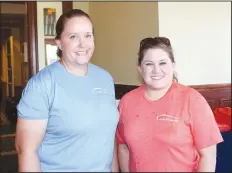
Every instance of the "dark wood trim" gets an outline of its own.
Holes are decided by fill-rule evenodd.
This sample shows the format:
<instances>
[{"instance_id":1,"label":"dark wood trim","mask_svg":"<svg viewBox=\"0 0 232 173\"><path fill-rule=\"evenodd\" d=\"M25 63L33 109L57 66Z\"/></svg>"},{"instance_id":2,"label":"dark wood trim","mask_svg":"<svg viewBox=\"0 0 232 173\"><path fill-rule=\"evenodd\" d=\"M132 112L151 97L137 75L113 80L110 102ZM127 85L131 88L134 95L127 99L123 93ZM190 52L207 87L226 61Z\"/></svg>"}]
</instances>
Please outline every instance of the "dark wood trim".
<instances>
[{"instance_id":1,"label":"dark wood trim","mask_svg":"<svg viewBox=\"0 0 232 173\"><path fill-rule=\"evenodd\" d=\"M201 85L195 85L189 86L195 89L203 95L209 104L212 109L214 109L218 107L231 107L231 83L227 84L219 84Z\"/></svg>"},{"instance_id":2,"label":"dark wood trim","mask_svg":"<svg viewBox=\"0 0 232 173\"><path fill-rule=\"evenodd\" d=\"M222 84L213 84L199 85L192 85L188 86L191 87L195 89L203 91L204 90L211 90L226 89L231 89L231 83L224 83Z\"/></svg>"},{"instance_id":3,"label":"dark wood trim","mask_svg":"<svg viewBox=\"0 0 232 173\"><path fill-rule=\"evenodd\" d=\"M62 1L62 12L64 13L68 12L68 11L73 9L73 2L71 1Z\"/></svg>"},{"instance_id":4,"label":"dark wood trim","mask_svg":"<svg viewBox=\"0 0 232 173\"><path fill-rule=\"evenodd\" d=\"M46 38L45 41L45 46L47 44L56 45L55 40L56 39L52 39L48 38L50 39Z\"/></svg>"},{"instance_id":5,"label":"dark wood trim","mask_svg":"<svg viewBox=\"0 0 232 173\"><path fill-rule=\"evenodd\" d=\"M37 8L36 1L28 1L27 4L27 13L28 31L28 44L29 66L29 77L31 77L35 75L39 70L38 63L38 42L37 37L38 39L37 26Z\"/></svg>"},{"instance_id":6,"label":"dark wood trim","mask_svg":"<svg viewBox=\"0 0 232 173\"><path fill-rule=\"evenodd\" d=\"M228 106L231 107L231 83L226 83L224 84L217 84L199 85L190 85L189 87L196 89L198 92L202 94L209 104L212 110L218 107L224 107ZM119 84L115 84L115 91L116 99L120 99L128 92L138 87L139 86L133 85L127 85Z\"/></svg>"},{"instance_id":7,"label":"dark wood trim","mask_svg":"<svg viewBox=\"0 0 232 173\"><path fill-rule=\"evenodd\" d=\"M26 2L24 1L1 1L1 3L7 3L20 4L24 4Z\"/></svg>"},{"instance_id":8,"label":"dark wood trim","mask_svg":"<svg viewBox=\"0 0 232 173\"><path fill-rule=\"evenodd\" d=\"M116 99L120 99L128 92L132 90L137 88L138 86L137 85L133 85L119 84L115 84L115 95Z\"/></svg>"}]
</instances>

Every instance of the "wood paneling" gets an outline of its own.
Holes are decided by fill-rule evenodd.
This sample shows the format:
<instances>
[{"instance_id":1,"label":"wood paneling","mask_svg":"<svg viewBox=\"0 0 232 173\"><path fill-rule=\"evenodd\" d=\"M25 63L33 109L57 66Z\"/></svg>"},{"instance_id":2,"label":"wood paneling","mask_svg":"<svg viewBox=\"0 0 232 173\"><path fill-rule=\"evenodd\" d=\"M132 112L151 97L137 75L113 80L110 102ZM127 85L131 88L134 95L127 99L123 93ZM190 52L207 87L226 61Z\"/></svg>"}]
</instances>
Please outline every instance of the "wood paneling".
<instances>
[{"instance_id":1,"label":"wood paneling","mask_svg":"<svg viewBox=\"0 0 232 173\"><path fill-rule=\"evenodd\" d=\"M27 14L28 32L28 47L29 53L28 51L29 59L29 75L30 77L35 75L39 70L38 65L38 47L37 36L38 38L37 29L37 10L36 1L28 1L27 4L27 10L28 16Z\"/></svg>"},{"instance_id":2,"label":"wood paneling","mask_svg":"<svg viewBox=\"0 0 232 173\"><path fill-rule=\"evenodd\" d=\"M230 106L231 108L231 84L215 84L211 85L199 85L189 86L192 87L198 91L203 95L210 105L212 109L213 109L217 107L223 107Z\"/></svg>"},{"instance_id":3,"label":"wood paneling","mask_svg":"<svg viewBox=\"0 0 232 173\"><path fill-rule=\"evenodd\" d=\"M20 4L24 4L26 2L24 1L1 1L1 3L7 3Z\"/></svg>"},{"instance_id":4,"label":"wood paneling","mask_svg":"<svg viewBox=\"0 0 232 173\"><path fill-rule=\"evenodd\" d=\"M71 1L62 1L62 9L63 13L65 13L73 9L73 2Z\"/></svg>"},{"instance_id":5,"label":"wood paneling","mask_svg":"<svg viewBox=\"0 0 232 173\"><path fill-rule=\"evenodd\" d=\"M203 95L209 104L212 109L214 109L217 107L224 107L228 106L231 107L231 84L213 84L211 85L196 85L188 86L195 89ZM121 99L123 95L132 90L138 87L139 86L129 85L115 84L115 88L116 96L117 99Z\"/></svg>"}]
</instances>

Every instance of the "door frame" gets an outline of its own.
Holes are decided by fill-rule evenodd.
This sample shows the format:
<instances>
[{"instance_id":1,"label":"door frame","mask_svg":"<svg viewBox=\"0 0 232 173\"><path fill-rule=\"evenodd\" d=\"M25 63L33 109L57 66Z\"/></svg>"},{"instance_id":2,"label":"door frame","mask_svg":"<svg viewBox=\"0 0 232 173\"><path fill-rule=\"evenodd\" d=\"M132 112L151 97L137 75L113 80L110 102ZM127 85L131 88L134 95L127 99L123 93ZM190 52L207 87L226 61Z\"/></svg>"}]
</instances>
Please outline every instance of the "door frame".
<instances>
[{"instance_id":1,"label":"door frame","mask_svg":"<svg viewBox=\"0 0 232 173\"><path fill-rule=\"evenodd\" d=\"M62 12L64 13L68 12L68 11L73 9L73 2L75 1L62 1Z\"/></svg>"},{"instance_id":2,"label":"door frame","mask_svg":"<svg viewBox=\"0 0 232 173\"><path fill-rule=\"evenodd\" d=\"M37 26L37 2L35 1L20 2L14 1L16 2L8 2L6 3L25 4L27 9L27 13L18 15L12 14L14 17L12 23L1 23L0 25L3 26L6 24L6 28L5 31L8 31L10 27L19 27L20 29L22 41L25 37L23 36L26 34L27 41L27 45L28 73L28 78L30 78L36 74L39 70L38 55L38 44L37 37L38 39ZM11 15L7 14L0 14L0 17L2 17L2 19L7 20L7 18L12 17ZM26 25L18 23L17 21L21 21L19 20L24 20ZM25 87L25 84L23 84L23 87ZM0 40L4 40L5 39L0 39ZM2 37L2 32L1 35Z\"/></svg>"},{"instance_id":3,"label":"door frame","mask_svg":"<svg viewBox=\"0 0 232 173\"><path fill-rule=\"evenodd\" d=\"M29 78L30 78L36 74L39 70L38 53L38 44L37 21L37 2L35 1L28 1L26 2L27 6L27 14L28 32L28 53L29 71Z\"/></svg>"},{"instance_id":4,"label":"door frame","mask_svg":"<svg viewBox=\"0 0 232 173\"><path fill-rule=\"evenodd\" d=\"M35 1L28 1L26 2L25 2L27 6L27 12L26 17L28 28L27 27L28 31L28 55L29 73L29 78L30 78L39 72L39 67L38 48L38 41L37 22L37 2ZM71 1L62 1L62 11L63 13L68 11L69 10L73 9L73 2ZM14 3L18 3L16 2L11 2ZM23 1L22 3L24 3Z\"/></svg>"}]
</instances>

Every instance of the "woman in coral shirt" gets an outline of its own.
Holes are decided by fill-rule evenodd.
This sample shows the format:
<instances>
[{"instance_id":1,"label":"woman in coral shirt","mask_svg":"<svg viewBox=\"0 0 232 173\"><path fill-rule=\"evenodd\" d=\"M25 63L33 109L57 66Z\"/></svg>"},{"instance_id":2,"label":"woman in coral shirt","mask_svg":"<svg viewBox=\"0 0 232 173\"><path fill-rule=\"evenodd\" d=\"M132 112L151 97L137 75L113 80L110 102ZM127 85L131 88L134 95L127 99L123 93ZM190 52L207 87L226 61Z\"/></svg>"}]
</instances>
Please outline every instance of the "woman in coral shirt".
<instances>
[{"instance_id":1,"label":"woman in coral shirt","mask_svg":"<svg viewBox=\"0 0 232 173\"><path fill-rule=\"evenodd\" d=\"M188 172L214 172L216 163L216 144L223 141L212 112L207 102L202 95L192 88L177 83L173 79L175 68L175 61L171 45L169 39L161 37L143 39L140 43L139 57L138 62L138 68L144 80L144 84L137 88L127 93L121 100L119 104L120 120L118 125L117 134L119 161L120 167L122 172L175 172L179 171Z\"/></svg>"}]
</instances>

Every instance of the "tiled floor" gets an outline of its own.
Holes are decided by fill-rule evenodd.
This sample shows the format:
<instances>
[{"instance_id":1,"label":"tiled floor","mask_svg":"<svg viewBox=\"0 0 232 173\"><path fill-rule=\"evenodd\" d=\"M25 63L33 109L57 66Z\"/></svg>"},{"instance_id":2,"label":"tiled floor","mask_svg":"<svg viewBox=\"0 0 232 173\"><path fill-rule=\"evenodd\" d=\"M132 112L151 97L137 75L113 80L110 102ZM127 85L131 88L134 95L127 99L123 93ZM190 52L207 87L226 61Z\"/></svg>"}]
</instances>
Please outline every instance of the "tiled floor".
<instances>
[{"instance_id":1,"label":"tiled floor","mask_svg":"<svg viewBox=\"0 0 232 173\"><path fill-rule=\"evenodd\" d=\"M5 125L0 125L0 172L18 172L17 169L18 169L17 156L15 149L15 125L13 124L9 124Z\"/></svg>"}]
</instances>

